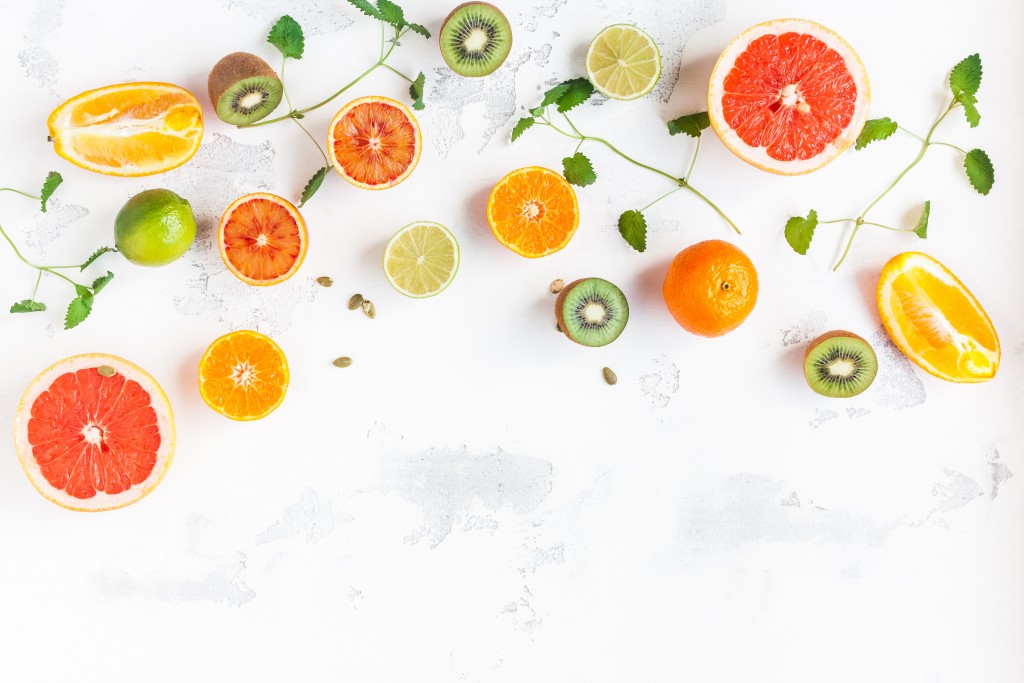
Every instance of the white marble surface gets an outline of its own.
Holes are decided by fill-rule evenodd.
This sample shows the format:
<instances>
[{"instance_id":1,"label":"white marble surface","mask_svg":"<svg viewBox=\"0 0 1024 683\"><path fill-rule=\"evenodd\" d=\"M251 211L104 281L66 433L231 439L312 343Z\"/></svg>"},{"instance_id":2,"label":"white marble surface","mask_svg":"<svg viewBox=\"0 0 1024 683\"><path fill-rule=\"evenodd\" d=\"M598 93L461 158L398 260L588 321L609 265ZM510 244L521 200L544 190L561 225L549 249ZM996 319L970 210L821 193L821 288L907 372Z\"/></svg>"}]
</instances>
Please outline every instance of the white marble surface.
<instances>
[{"instance_id":1,"label":"white marble surface","mask_svg":"<svg viewBox=\"0 0 1024 683\"><path fill-rule=\"evenodd\" d=\"M57 312L0 319L0 344L7 366L0 384L0 430L9 432L17 399L34 374L57 358L93 350L124 355L156 375L174 403L179 441L174 465L156 493L130 508L100 515L71 514L48 503L25 481L9 440L0 445L0 681L782 681L1017 682L1024 679L1024 478L1022 269L1022 8L1007 2L836 2L502 0L517 37L508 63L486 80L463 80L444 68L435 40L409 39L394 59L400 69L427 73L426 150L413 177L393 191L362 193L332 176L306 211L313 246L298 278L268 290L247 289L224 270L209 238L216 217L238 194L263 189L295 198L318 161L310 144L291 125L237 131L208 114L203 148L191 163L162 177L115 179L90 175L57 158L46 143L45 118L54 106L84 89L122 80L167 80L189 87L204 101L208 68L230 50L274 54L262 37L279 14L290 13L307 29L306 58L289 67L289 88L297 102L313 102L357 73L376 56L377 27L339 0L193 0L161 5L122 0L3 2L0 185L34 186L52 168L67 179L45 217L15 196L0 198L0 219L35 257L63 262L112 239L112 218L126 198L145 188L168 186L193 201L202 233L187 257L163 270L145 270L107 256L117 276L80 329L62 332ZM670 256L700 238L733 238L706 207L679 195L651 209L651 247L635 254L617 236L615 218L664 189L597 147L589 150L601 179L581 192L582 226L567 250L536 262L521 259L493 241L482 214L488 191L505 172L530 163L557 168L573 146L538 129L509 145L510 126L545 84L580 74L586 44L602 26L626 20L649 29L662 46L667 68L658 90L638 103L594 101L577 111L576 123L659 165L683 170L692 142L664 134L663 121L701 108L711 65L727 41L757 20L803 15L836 29L857 48L872 78L873 116L889 115L916 131L926 130L945 96L944 74L960 58L980 50L985 68L977 130L952 117L941 138L989 150L998 172L988 198L970 190L951 151L938 148L877 211L883 222L906 220L926 198L933 201L930 239L864 231L843 271L830 273L840 232L822 227L808 257L794 255L780 232L787 216L812 208L834 215L858 211L916 152L913 139L900 137L800 178L777 178L746 167L710 136L693 179L745 228L737 242L757 264L763 289L753 316L739 331L718 340L696 339L675 326L660 300L660 281ZM953 268L984 304L1002 335L1003 363L996 381L977 386L948 385L917 370L885 340L871 299L878 269L890 255L921 248ZM241 327L274 335L290 357L293 384L281 409L258 424L233 424L203 406L194 383L197 360L212 338ZM454 230L462 246L462 267L452 287L434 300L410 301L391 291L380 271L381 248L393 231L415 219L438 220ZM634 315L619 342L600 350L579 349L554 333L548 282L591 275L615 280L629 296ZM804 341L833 326L860 331L880 350L881 374L869 392L845 403L820 399L805 388L799 366ZM2 301L22 299L34 278L1 248ZM407 2L409 16L435 31L454 1ZM398 77L378 72L350 92L406 97ZM344 309L355 290L376 300L376 321ZM320 134L336 108L328 106L306 120ZM67 293L49 281L42 296L59 303ZM617 387L602 384L604 365L619 373ZM356 359L347 371L329 365L340 354ZM311 282L322 274L335 278L329 291Z\"/></svg>"}]
</instances>

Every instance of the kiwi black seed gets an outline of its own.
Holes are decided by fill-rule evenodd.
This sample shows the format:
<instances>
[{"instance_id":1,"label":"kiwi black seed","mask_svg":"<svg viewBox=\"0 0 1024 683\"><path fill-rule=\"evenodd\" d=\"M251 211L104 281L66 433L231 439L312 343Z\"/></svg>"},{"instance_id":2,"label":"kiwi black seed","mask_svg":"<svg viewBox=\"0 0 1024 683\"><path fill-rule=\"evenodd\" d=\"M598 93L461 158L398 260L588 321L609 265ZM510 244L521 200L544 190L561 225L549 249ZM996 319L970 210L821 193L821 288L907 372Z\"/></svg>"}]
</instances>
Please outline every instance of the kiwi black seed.
<instances>
[{"instance_id":1,"label":"kiwi black seed","mask_svg":"<svg viewBox=\"0 0 1024 683\"><path fill-rule=\"evenodd\" d=\"M603 346L612 342L619 336L625 327L629 316L627 299L621 290L609 281L599 278L591 277L574 281L566 285L560 292L555 304L555 312L558 325L568 338L584 346L595 347Z\"/></svg>"},{"instance_id":2,"label":"kiwi black seed","mask_svg":"<svg viewBox=\"0 0 1024 683\"><path fill-rule=\"evenodd\" d=\"M283 93L283 86L277 74L263 59L250 53L236 52L226 56L217 63L209 75L208 84L209 96L219 118L229 124L238 125L255 123L269 115L280 103Z\"/></svg>"},{"instance_id":3,"label":"kiwi black seed","mask_svg":"<svg viewBox=\"0 0 1024 683\"><path fill-rule=\"evenodd\" d=\"M512 32L510 23L500 9L486 2L469 2L458 6L451 12L442 25L439 40L442 56L450 68L457 74L468 77L480 77L490 74L501 66L509 55L512 44Z\"/></svg>"},{"instance_id":4,"label":"kiwi black seed","mask_svg":"<svg viewBox=\"0 0 1024 683\"><path fill-rule=\"evenodd\" d=\"M877 374L878 364L876 354L868 342L858 335L842 330L837 330L821 335L808 345L804 358L804 370L807 383L815 392L824 396L838 398L848 398L860 394L870 386Z\"/></svg>"}]
</instances>

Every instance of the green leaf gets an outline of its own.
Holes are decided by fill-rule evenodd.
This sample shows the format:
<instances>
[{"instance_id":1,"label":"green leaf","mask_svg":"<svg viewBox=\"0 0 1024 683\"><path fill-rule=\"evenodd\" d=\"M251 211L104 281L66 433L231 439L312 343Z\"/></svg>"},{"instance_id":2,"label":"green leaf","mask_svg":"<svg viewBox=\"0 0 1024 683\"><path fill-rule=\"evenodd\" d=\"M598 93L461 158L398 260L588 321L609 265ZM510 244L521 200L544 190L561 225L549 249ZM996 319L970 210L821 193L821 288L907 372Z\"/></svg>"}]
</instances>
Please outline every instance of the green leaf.
<instances>
[{"instance_id":1,"label":"green leaf","mask_svg":"<svg viewBox=\"0 0 1024 683\"><path fill-rule=\"evenodd\" d=\"M585 78L578 78L567 81L563 84L568 86L564 93L557 98L558 111L564 113L584 102L593 94L594 90L593 86L589 80Z\"/></svg>"},{"instance_id":2,"label":"green leaf","mask_svg":"<svg viewBox=\"0 0 1024 683\"><path fill-rule=\"evenodd\" d=\"M701 133L710 126L710 120L707 112L698 112L693 114L682 116L668 122L668 130L671 136L682 133L691 137L700 137Z\"/></svg>"},{"instance_id":3,"label":"green leaf","mask_svg":"<svg viewBox=\"0 0 1024 683\"><path fill-rule=\"evenodd\" d=\"M563 159L563 175L569 183L582 187L588 186L596 181L597 177L590 160L582 152L577 152L571 157L567 157Z\"/></svg>"},{"instance_id":4,"label":"green leaf","mask_svg":"<svg viewBox=\"0 0 1024 683\"><path fill-rule=\"evenodd\" d=\"M979 53L976 53L965 58L954 67L950 73L949 84L954 97L959 99L960 93L966 93L973 96L977 94L982 78L982 66Z\"/></svg>"},{"instance_id":5,"label":"green leaf","mask_svg":"<svg viewBox=\"0 0 1024 683\"><path fill-rule=\"evenodd\" d=\"M621 215L618 222L619 232L628 244L638 252L645 252L647 245L647 226L646 221L643 215L640 211L628 210Z\"/></svg>"},{"instance_id":6,"label":"green leaf","mask_svg":"<svg viewBox=\"0 0 1024 683\"><path fill-rule=\"evenodd\" d=\"M893 135L898 129L898 124L887 116L883 118L873 119L866 121L862 130L856 140L855 149L860 150L864 148L870 143L887 139Z\"/></svg>"},{"instance_id":7,"label":"green leaf","mask_svg":"<svg viewBox=\"0 0 1024 683\"><path fill-rule=\"evenodd\" d=\"M84 270L101 256L107 253L118 252L117 248L104 246L94 251L80 267L80 272Z\"/></svg>"},{"instance_id":8,"label":"green leaf","mask_svg":"<svg viewBox=\"0 0 1024 683\"><path fill-rule=\"evenodd\" d=\"M980 149L973 149L967 153L964 163L965 171L972 186L982 195L987 195L994 185L994 168L991 161L986 152Z\"/></svg>"},{"instance_id":9,"label":"green leaf","mask_svg":"<svg viewBox=\"0 0 1024 683\"><path fill-rule=\"evenodd\" d=\"M301 59L304 49L304 37L300 25L290 16L284 15L274 24L266 40L273 45L287 58Z\"/></svg>"},{"instance_id":10,"label":"green leaf","mask_svg":"<svg viewBox=\"0 0 1024 683\"><path fill-rule=\"evenodd\" d=\"M511 141L515 142L522 134L536 123L536 119L533 117L522 117L515 125L511 134Z\"/></svg>"},{"instance_id":11,"label":"green leaf","mask_svg":"<svg viewBox=\"0 0 1024 683\"><path fill-rule=\"evenodd\" d=\"M413 109L418 111L423 110L425 106L423 101L425 80L425 76L423 72L420 72L415 80L410 86L409 90L410 96L413 100Z\"/></svg>"},{"instance_id":12,"label":"green leaf","mask_svg":"<svg viewBox=\"0 0 1024 683\"><path fill-rule=\"evenodd\" d=\"M913 231L920 239L927 239L927 231L930 212L930 200L927 200L924 204L922 213Z\"/></svg>"},{"instance_id":13,"label":"green leaf","mask_svg":"<svg viewBox=\"0 0 1024 683\"><path fill-rule=\"evenodd\" d=\"M91 314L94 298L90 293L88 296L79 295L70 302L65 318L65 330L69 330L75 327L86 319Z\"/></svg>"},{"instance_id":14,"label":"green leaf","mask_svg":"<svg viewBox=\"0 0 1024 683\"><path fill-rule=\"evenodd\" d=\"M529 113L535 117L541 116L545 111L545 107L539 106L529 110Z\"/></svg>"},{"instance_id":15,"label":"green leaf","mask_svg":"<svg viewBox=\"0 0 1024 683\"><path fill-rule=\"evenodd\" d=\"M398 29L405 25L404 12L401 7L389 0L377 0L376 4L382 20Z\"/></svg>"},{"instance_id":16,"label":"green leaf","mask_svg":"<svg viewBox=\"0 0 1024 683\"><path fill-rule=\"evenodd\" d=\"M802 255L806 254L811 242L813 235L818 223L818 216L816 210L811 210L808 214L806 218L796 217L791 217L787 222L785 228L785 237L790 246L798 253Z\"/></svg>"},{"instance_id":17,"label":"green leaf","mask_svg":"<svg viewBox=\"0 0 1024 683\"><path fill-rule=\"evenodd\" d=\"M40 193L41 205L41 210L44 214L47 209L47 202L53 194L57 188L63 181L62 176L57 172L52 171L47 174Z\"/></svg>"},{"instance_id":18,"label":"green leaf","mask_svg":"<svg viewBox=\"0 0 1024 683\"><path fill-rule=\"evenodd\" d=\"M318 191L330 169L329 167L320 167L307 183L302 192L298 206L301 208Z\"/></svg>"},{"instance_id":19,"label":"green leaf","mask_svg":"<svg viewBox=\"0 0 1024 683\"><path fill-rule=\"evenodd\" d=\"M349 0L347 1L363 13L368 16L379 20L383 20L383 18L378 10L366 0Z\"/></svg>"},{"instance_id":20,"label":"green leaf","mask_svg":"<svg viewBox=\"0 0 1024 683\"><path fill-rule=\"evenodd\" d=\"M412 23L408 23L407 25L410 30L421 35L425 38L429 39L431 35L428 29L420 24Z\"/></svg>"},{"instance_id":21,"label":"green leaf","mask_svg":"<svg viewBox=\"0 0 1024 683\"><path fill-rule=\"evenodd\" d=\"M976 106L977 98L968 92L964 91L955 96L955 100L963 107L965 116L971 128L977 127L980 121L980 114Z\"/></svg>"},{"instance_id":22,"label":"green leaf","mask_svg":"<svg viewBox=\"0 0 1024 683\"><path fill-rule=\"evenodd\" d=\"M98 293L100 291L113 279L114 275L112 272L108 271L106 274L94 280L91 286L94 294Z\"/></svg>"},{"instance_id":23,"label":"green leaf","mask_svg":"<svg viewBox=\"0 0 1024 683\"><path fill-rule=\"evenodd\" d=\"M537 109L530 112L538 115L543 112L543 108L555 103L570 89L570 82L564 82L558 84L547 90L544 94L541 104Z\"/></svg>"},{"instance_id":24,"label":"green leaf","mask_svg":"<svg viewBox=\"0 0 1024 683\"><path fill-rule=\"evenodd\" d=\"M26 299L12 305L10 309L10 313L18 313L39 312L47 310L45 304L30 299Z\"/></svg>"}]
</instances>

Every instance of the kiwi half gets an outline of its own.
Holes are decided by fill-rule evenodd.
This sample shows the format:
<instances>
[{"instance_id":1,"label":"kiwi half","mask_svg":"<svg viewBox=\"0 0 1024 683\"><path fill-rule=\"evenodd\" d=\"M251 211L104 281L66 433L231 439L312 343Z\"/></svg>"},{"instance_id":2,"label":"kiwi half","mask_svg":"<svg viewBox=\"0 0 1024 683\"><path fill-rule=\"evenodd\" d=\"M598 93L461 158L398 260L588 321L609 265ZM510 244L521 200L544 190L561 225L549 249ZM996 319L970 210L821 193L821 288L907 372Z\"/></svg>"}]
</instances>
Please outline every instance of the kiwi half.
<instances>
[{"instance_id":1,"label":"kiwi half","mask_svg":"<svg viewBox=\"0 0 1024 683\"><path fill-rule=\"evenodd\" d=\"M268 116L280 103L283 93L283 86L277 74L263 59L250 53L236 52L226 56L217 63L209 75L208 84L209 96L219 118L229 124L238 125L254 123Z\"/></svg>"},{"instance_id":2,"label":"kiwi half","mask_svg":"<svg viewBox=\"0 0 1024 683\"><path fill-rule=\"evenodd\" d=\"M439 41L442 56L450 68L457 74L468 77L480 77L490 74L502 65L510 53L512 42L512 32L510 23L500 9L486 2L467 2L457 7L451 12L442 25Z\"/></svg>"},{"instance_id":3,"label":"kiwi half","mask_svg":"<svg viewBox=\"0 0 1024 683\"><path fill-rule=\"evenodd\" d=\"M836 398L848 398L860 394L870 386L877 374L878 364L876 355L869 343L858 335L841 330L824 333L809 344L804 357L804 372L808 385L817 393L824 396Z\"/></svg>"},{"instance_id":4,"label":"kiwi half","mask_svg":"<svg viewBox=\"0 0 1024 683\"><path fill-rule=\"evenodd\" d=\"M559 294L555 304L555 313L559 327L568 338L584 346L599 347L613 342L625 328L629 315L627 299L621 290L609 281L599 278L591 277L574 281L564 287Z\"/></svg>"}]
</instances>

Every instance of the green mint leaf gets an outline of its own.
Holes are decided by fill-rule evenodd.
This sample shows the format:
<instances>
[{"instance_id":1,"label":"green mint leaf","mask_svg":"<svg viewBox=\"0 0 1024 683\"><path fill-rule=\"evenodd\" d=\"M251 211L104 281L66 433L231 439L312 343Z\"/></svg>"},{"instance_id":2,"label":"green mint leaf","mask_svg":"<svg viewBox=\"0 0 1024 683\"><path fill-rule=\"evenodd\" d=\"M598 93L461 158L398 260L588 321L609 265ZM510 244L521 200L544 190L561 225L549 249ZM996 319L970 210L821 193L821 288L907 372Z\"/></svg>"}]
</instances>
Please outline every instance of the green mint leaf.
<instances>
[{"instance_id":1,"label":"green mint leaf","mask_svg":"<svg viewBox=\"0 0 1024 683\"><path fill-rule=\"evenodd\" d=\"M515 125L511 134L511 141L515 142L522 134L536 123L536 119L533 117L522 117Z\"/></svg>"},{"instance_id":2,"label":"green mint leaf","mask_svg":"<svg viewBox=\"0 0 1024 683\"><path fill-rule=\"evenodd\" d=\"M116 248L104 246L94 251L80 267L80 272L84 270L101 256L107 253L118 252Z\"/></svg>"},{"instance_id":3,"label":"green mint leaf","mask_svg":"<svg viewBox=\"0 0 1024 683\"><path fill-rule=\"evenodd\" d=\"M887 139L893 135L898 129L898 124L887 116L883 118L873 119L866 121L860 135L856 138L855 149L860 150L864 148L870 143Z\"/></svg>"},{"instance_id":4,"label":"green mint leaf","mask_svg":"<svg viewBox=\"0 0 1024 683\"><path fill-rule=\"evenodd\" d=\"M640 211L628 210L621 215L618 221L619 232L628 244L638 252L645 252L647 245L647 226L646 221L643 215Z\"/></svg>"},{"instance_id":5,"label":"green mint leaf","mask_svg":"<svg viewBox=\"0 0 1024 683\"><path fill-rule=\"evenodd\" d=\"M569 183L582 187L584 187L596 182L597 176L593 168L591 161L582 152L577 152L571 157L567 157L563 159L563 175Z\"/></svg>"},{"instance_id":6,"label":"green mint leaf","mask_svg":"<svg viewBox=\"0 0 1024 683\"><path fill-rule=\"evenodd\" d=\"M564 93L557 99L558 111L564 113L584 102L593 94L594 90L593 86L589 80L585 78L578 78L567 81L563 84L568 86Z\"/></svg>"},{"instance_id":7,"label":"green mint leaf","mask_svg":"<svg viewBox=\"0 0 1024 683\"><path fill-rule=\"evenodd\" d=\"M791 217L787 222L785 228L785 237L790 246L798 253L802 255L806 254L811 242L813 235L818 223L818 216L816 210L811 210L805 219L799 216Z\"/></svg>"},{"instance_id":8,"label":"green mint leaf","mask_svg":"<svg viewBox=\"0 0 1024 683\"><path fill-rule=\"evenodd\" d=\"M563 82L552 87L545 92L541 104L537 109L531 112L536 111L535 115L540 115L545 107L555 103L570 89L570 82Z\"/></svg>"},{"instance_id":9,"label":"green mint leaf","mask_svg":"<svg viewBox=\"0 0 1024 683\"><path fill-rule=\"evenodd\" d=\"M315 173L305 186L302 192L298 207L303 207L306 202L308 202L321 186L326 176L330 169L329 167L320 167Z\"/></svg>"},{"instance_id":10,"label":"green mint leaf","mask_svg":"<svg viewBox=\"0 0 1024 683\"><path fill-rule=\"evenodd\" d=\"M65 324L64 329L69 330L75 327L86 319L90 315L92 308L94 299L92 295L85 296L80 294L70 302L65 318Z\"/></svg>"},{"instance_id":11,"label":"green mint leaf","mask_svg":"<svg viewBox=\"0 0 1024 683\"><path fill-rule=\"evenodd\" d=\"M982 149L973 149L967 153L964 162L965 171L972 186L982 195L987 195L994 185L994 168L988 155Z\"/></svg>"},{"instance_id":12,"label":"green mint leaf","mask_svg":"<svg viewBox=\"0 0 1024 683\"><path fill-rule=\"evenodd\" d=\"M10 309L10 313L18 313L39 312L47 310L45 304L30 299L26 299L12 305Z\"/></svg>"},{"instance_id":13,"label":"green mint leaf","mask_svg":"<svg viewBox=\"0 0 1024 683\"><path fill-rule=\"evenodd\" d=\"M383 18L380 13L371 3L366 0L348 0L348 2L366 15L374 19L383 20Z\"/></svg>"},{"instance_id":14,"label":"green mint leaf","mask_svg":"<svg viewBox=\"0 0 1024 683\"><path fill-rule=\"evenodd\" d=\"M77 284L74 285L76 293L79 297L92 297L93 293L90 288Z\"/></svg>"},{"instance_id":15,"label":"green mint leaf","mask_svg":"<svg viewBox=\"0 0 1024 683\"><path fill-rule=\"evenodd\" d=\"M41 205L41 210L44 214L47 209L47 202L53 194L57 188L63 181L62 176L57 172L52 171L47 174L40 193Z\"/></svg>"},{"instance_id":16,"label":"green mint leaf","mask_svg":"<svg viewBox=\"0 0 1024 683\"><path fill-rule=\"evenodd\" d=\"M545 111L545 106L539 106L529 110L529 113L535 117L541 116Z\"/></svg>"},{"instance_id":17,"label":"green mint leaf","mask_svg":"<svg viewBox=\"0 0 1024 683\"><path fill-rule=\"evenodd\" d=\"M431 35L428 29L420 24L412 23L408 23L407 25L410 30L421 35L425 38L429 39Z\"/></svg>"},{"instance_id":18,"label":"green mint leaf","mask_svg":"<svg viewBox=\"0 0 1024 683\"><path fill-rule=\"evenodd\" d=\"M955 100L963 107L965 116L971 128L977 127L981 118L976 106L977 98L973 95L964 91L955 96Z\"/></svg>"},{"instance_id":19,"label":"green mint leaf","mask_svg":"<svg viewBox=\"0 0 1024 683\"><path fill-rule=\"evenodd\" d=\"M423 110L425 106L423 101L425 80L425 76L423 72L420 72L415 80L410 86L409 90L410 96L413 100L413 109L418 111Z\"/></svg>"},{"instance_id":20,"label":"green mint leaf","mask_svg":"<svg viewBox=\"0 0 1024 683\"><path fill-rule=\"evenodd\" d=\"M952 69L949 79L950 88L954 97L959 99L960 93L966 93L973 96L977 94L982 78L982 66L979 54L976 53L965 58Z\"/></svg>"},{"instance_id":21,"label":"green mint leaf","mask_svg":"<svg viewBox=\"0 0 1024 683\"><path fill-rule=\"evenodd\" d=\"M675 135L681 133L696 138L700 137L701 133L710 126L710 120L707 112L700 112L683 116L670 121L667 124L670 135Z\"/></svg>"},{"instance_id":22,"label":"green mint leaf","mask_svg":"<svg viewBox=\"0 0 1024 683\"><path fill-rule=\"evenodd\" d=\"M930 212L930 200L927 200L924 204L922 213L913 231L920 239L927 239L927 231Z\"/></svg>"},{"instance_id":23,"label":"green mint leaf","mask_svg":"<svg viewBox=\"0 0 1024 683\"><path fill-rule=\"evenodd\" d=\"M304 37L300 25L290 16L284 15L275 23L267 37L267 41L273 45L287 58L301 59L304 49Z\"/></svg>"},{"instance_id":24,"label":"green mint leaf","mask_svg":"<svg viewBox=\"0 0 1024 683\"><path fill-rule=\"evenodd\" d=\"M377 0L376 4L382 20L400 30L405 25L404 12L399 6L389 0Z\"/></svg>"},{"instance_id":25,"label":"green mint leaf","mask_svg":"<svg viewBox=\"0 0 1024 683\"><path fill-rule=\"evenodd\" d=\"M113 279L114 275L112 272L108 271L106 274L94 280L91 286L94 294L99 292Z\"/></svg>"}]
</instances>

